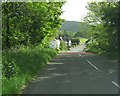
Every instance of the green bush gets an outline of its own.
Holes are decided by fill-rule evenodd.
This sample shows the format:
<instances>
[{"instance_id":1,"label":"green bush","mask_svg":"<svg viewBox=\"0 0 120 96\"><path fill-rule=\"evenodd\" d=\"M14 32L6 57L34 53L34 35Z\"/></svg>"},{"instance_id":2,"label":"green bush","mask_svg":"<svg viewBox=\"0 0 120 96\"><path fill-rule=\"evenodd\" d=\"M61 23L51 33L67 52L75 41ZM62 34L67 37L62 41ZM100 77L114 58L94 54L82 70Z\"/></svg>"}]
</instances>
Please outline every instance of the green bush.
<instances>
[{"instance_id":1,"label":"green bush","mask_svg":"<svg viewBox=\"0 0 120 96\"><path fill-rule=\"evenodd\" d=\"M97 40L93 40L87 44L87 48L84 50L91 52L93 52L99 54L104 54L110 51L107 50L109 50L109 46L107 45L105 41L101 42L98 42Z\"/></svg>"},{"instance_id":2,"label":"green bush","mask_svg":"<svg viewBox=\"0 0 120 96\"><path fill-rule=\"evenodd\" d=\"M2 75L8 79L17 75L19 71L19 69L17 65L15 64L15 60L9 57L10 56L4 56L3 54L2 61L3 66L2 69L3 67L2 71Z\"/></svg>"},{"instance_id":3,"label":"green bush","mask_svg":"<svg viewBox=\"0 0 120 96\"><path fill-rule=\"evenodd\" d=\"M22 87L32 79L30 78L32 78L37 75L38 72L44 68L48 61L52 60L57 53L54 49L48 48L42 48L38 46L35 47L21 46L17 49L18 48L12 48L11 50L7 51L8 50L4 51L3 52L3 60L2 58L3 66L3 75L4 75L2 79L3 79L3 84L2 84L4 87L2 89L3 94L16 94L21 91ZM8 78L10 79L7 79Z\"/></svg>"},{"instance_id":4,"label":"green bush","mask_svg":"<svg viewBox=\"0 0 120 96\"><path fill-rule=\"evenodd\" d=\"M80 43L80 39L78 38L73 38L71 39L72 45L76 45Z\"/></svg>"},{"instance_id":5,"label":"green bush","mask_svg":"<svg viewBox=\"0 0 120 96\"><path fill-rule=\"evenodd\" d=\"M61 40L60 43L60 49L63 50L67 50L67 45L66 47L65 41Z\"/></svg>"},{"instance_id":6,"label":"green bush","mask_svg":"<svg viewBox=\"0 0 120 96\"><path fill-rule=\"evenodd\" d=\"M87 41L89 39L84 38L80 38L80 42L83 43Z\"/></svg>"}]
</instances>

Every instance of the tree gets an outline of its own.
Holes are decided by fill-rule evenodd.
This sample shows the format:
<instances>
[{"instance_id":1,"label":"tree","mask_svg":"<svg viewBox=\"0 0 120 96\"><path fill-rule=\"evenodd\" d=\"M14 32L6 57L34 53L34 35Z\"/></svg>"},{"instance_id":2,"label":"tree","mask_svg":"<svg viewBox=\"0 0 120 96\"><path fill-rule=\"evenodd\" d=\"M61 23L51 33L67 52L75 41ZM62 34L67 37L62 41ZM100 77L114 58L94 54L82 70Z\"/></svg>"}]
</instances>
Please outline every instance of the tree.
<instances>
[{"instance_id":1,"label":"tree","mask_svg":"<svg viewBox=\"0 0 120 96\"><path fill-rule=\"evenodd\" d=\"M97 45L100 53L102 51L107 52L111 52L116 53L118 49L118 29L120 26L118 25L118 21L120 18L119 19L120 2L91 2L93 3L89 3L87 8L91 11L89 12L88 16L85 19L86 22L96 27L91 28L92 37L97 37L92 39L94 40L96 45ZM100 47L101 46L103 47Z\"/></svg>"},{"instance_id":2,"label":"tree","mask_svg":"<svg viewBox=\"0 0 120 96\"><path fill-rule=\"evenodd\" d=\"M15 42L13 41L17 41L19 39L15 36L18 35L18 36L20 35L19 32L17 33L18 30L16 26L18 19L19 21L20 16L21 16L25 13L22 11L26 11L23 9L26 7L26 3L22 3L12 2L14 3L6 2L8 3L3 3L2 6L2 14L3 12L2 17L3 24L2 22L3 29L3 33L2 31L3 38L2 36L3 40L3 47L5 47L9 48L13 45L11 44Z\"/></svg>"},{"instance_id":3,"label":"tree","mask_svg":"<svg viewBox=\"0 0 120 96\"><path fill-rule=\"evenodd\" d=\"M89 30L90 24L88 24L85 22L81 22L80 21L79 30L74 36L77 37L81 37L88 38L91 37L87 34L89 34Z\"/></svg>"},{"instance_id":4,"label":"tree","mask_svg":"<svg viewBox=\"0 0 120 96\"><path fill-rule=\"evenodd\" d=\"M45 42L49 42L46 39L50 37L51 35L55 34L55 31L61 26L62 22L62 20L58 17L62 14L62 10L61 8L64 3L62 2L7 2L2 4L2 8L3 28L2 36L3 40L3 48L10 48L10 47L22 44L24 45L28 45L30 44L35 45L39 43Z\"/></svg>"}]
</instances>

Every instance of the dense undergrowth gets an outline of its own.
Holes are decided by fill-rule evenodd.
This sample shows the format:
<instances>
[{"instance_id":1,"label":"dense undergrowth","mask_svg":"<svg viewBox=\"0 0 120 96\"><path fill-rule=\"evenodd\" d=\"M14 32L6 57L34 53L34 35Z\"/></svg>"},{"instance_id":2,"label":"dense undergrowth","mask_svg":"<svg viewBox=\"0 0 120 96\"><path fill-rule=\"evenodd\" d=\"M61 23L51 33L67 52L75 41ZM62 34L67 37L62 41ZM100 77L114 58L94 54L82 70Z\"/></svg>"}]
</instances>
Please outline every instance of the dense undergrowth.
<instances>
[{"instance_id":1,"label":"dense undergrowth","mask_svg":"<svg viewBox=\"0 0 120 96\"><path fill-rule=\"evenodd\" d=\"M90 52L100 55L108 57L108 58L118 60L120 58L118 54L118 50L113 49L113 51L110 47L102 46L102 47L97 45L96 43L91 43L87 44L87 45L84 51L89 52Z\"/></svg>"},{"instance_id":2,"label":"dense undergrowth","mask_svg":"<svg viewBox=\"0 0 120 96\"><path fill-rule=\"evenodd\" d=\"M24 87L31 79L35 77L38 72L44 68L48 61L52 60L57 53L58 52L53 49L47 48L42 48L38 46L36 47L20 46L21 47L12 48L9 50L4 50L2 54L2 62L3 66L2 73L3 76L2 81L2 94L17 94L21 92L21 91Z\"/></svg>"}]
</instances>

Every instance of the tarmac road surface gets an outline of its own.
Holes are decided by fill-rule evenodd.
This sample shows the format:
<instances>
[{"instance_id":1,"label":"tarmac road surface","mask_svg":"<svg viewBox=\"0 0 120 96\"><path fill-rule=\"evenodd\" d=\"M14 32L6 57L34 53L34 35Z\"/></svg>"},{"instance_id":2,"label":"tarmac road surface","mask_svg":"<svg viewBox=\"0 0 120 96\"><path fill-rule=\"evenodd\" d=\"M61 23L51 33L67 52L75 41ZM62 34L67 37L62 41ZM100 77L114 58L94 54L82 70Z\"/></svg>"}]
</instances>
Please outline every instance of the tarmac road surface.
<instances>
[{"instance_id":1,"label":"tarmac road surface","mask_svg":"<svg viewBox=\"0 0 120 96\"><path fill-rule=\"evenodd\" d=\"M70 51L68 52L62 52L59 54L50 62L49 63L45 69L39 74L37 79L32 81L23 91L23 94L118 94L118 89L120 89L120 87L118 84L118 65L117 61L108 59L108 58L100 56L93 54L80 51L74 52L76 51Z\"/></svg>"}]
</instances>

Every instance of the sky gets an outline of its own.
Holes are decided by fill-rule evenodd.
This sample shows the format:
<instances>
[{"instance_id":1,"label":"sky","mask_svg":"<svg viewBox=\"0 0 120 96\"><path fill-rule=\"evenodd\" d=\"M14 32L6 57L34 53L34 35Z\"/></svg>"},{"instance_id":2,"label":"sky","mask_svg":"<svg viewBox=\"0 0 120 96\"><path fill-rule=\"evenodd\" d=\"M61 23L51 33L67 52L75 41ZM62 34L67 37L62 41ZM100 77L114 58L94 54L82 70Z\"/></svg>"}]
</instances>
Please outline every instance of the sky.
<instances>
[{"instance_id":1,"label":"sky","mask_svg":"<svg viewBox=\"0 0 120 96\"><path fill-rule=\"evenodd\" d=\"M87 2L90 2L92 0L65 0L67 1L62 8L62 9L64 12L60 17L63 19L70 21L76 21L80 22L83 17L85 17L88 11L87 8L84 7L87 6Z\"/></svg>"}]
</instances>

